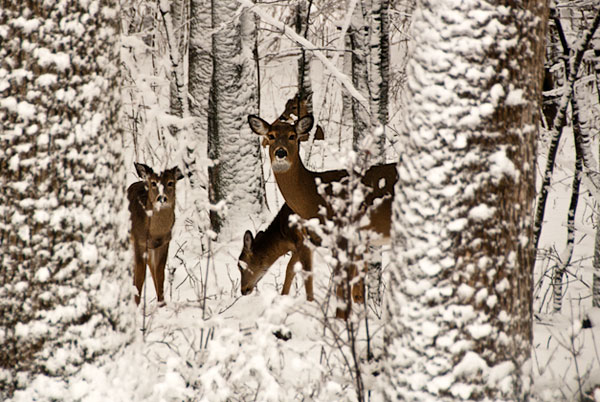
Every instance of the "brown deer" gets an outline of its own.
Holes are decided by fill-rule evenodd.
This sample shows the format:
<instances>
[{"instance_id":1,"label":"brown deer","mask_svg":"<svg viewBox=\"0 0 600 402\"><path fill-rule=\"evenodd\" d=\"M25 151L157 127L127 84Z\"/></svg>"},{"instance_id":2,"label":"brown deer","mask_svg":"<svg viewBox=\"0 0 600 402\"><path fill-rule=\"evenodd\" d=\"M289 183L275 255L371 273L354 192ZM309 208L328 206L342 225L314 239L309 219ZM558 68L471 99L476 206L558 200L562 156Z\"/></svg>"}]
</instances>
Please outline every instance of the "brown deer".
<instances>
[{"instance_id":1,"label":"brown deer","mask_svg":"<svg viewBox=\"0 0 600 402\"><path fill-rule=\"evenodd\" d=\"M305 272L304 283L308 302L314 300L312 272L312 251L304 243L304 235L300 229L292 227L289 221L289 216L294 213L285 203L265 231L259 231L254 239L250 231L245 232L243 242L243 248L238 260L238 265L241 275L241 291L242 295L250 294L267 271L277 259L288 252L292 253L291 258L287 266L282 293L282 295L288 295L295 273L294 267L298 261Z\"/></svg>"},{"instance_id":2,"label":"brown deer","mask_svg":"<svg viewBox=\"0 0 600 402\"><path fill-rule=\"evenodd\" d=\"M343 170L333 170L322 172L314 172L307 169L303 164L299 156L300 142L307 140L308 134L314 123L312 115L302 116L294 125L280 120L270 124L257 116L250 115L247 120L253 132L262 136L269 148L269 155L273 172L280 191L291 210L303 219L318 218L322 223L325 218L318 212L322 206L326 209L328 220L333 216L333 210L316 188L319 182L328 185L341 182L349 173ZM391 226L391 208L394 192L394 186L397 180L396 164L385 164L371 167L361 179L362 183L371 189L365 200L365 211L369 210L369 223L361 229L373 231L381 235L384 240L389 239ZM338 309L336 315L341 318L346 318L350 312ZM353 298L360 301L361 297L361 291L352 290ZM338 298L341 294L347 294L345 289L338 288ZM349 309L350 300L346 300Z\"/></svg>"},{"instance_id":3,"label":"brown deer","mask_svg":"<svg viewBox=\"0 0 600 402\"><path fill-rule=\"evenodd\" d=\"M135 168L142 181L136 182L129 186L127 192L131 222L131 240L134 252L134 284L138 290L134 301L139 304L146 273L146 265L148 265L154 284L159 305L164 305L164 270L167 258L169 245L171 238L171 231L175 221L175 212L176 182L184 177L181 171L176 167L166 170L160 174L156 174L151 168L143 164L135 163Z\"/></svg>"}]
</instances>

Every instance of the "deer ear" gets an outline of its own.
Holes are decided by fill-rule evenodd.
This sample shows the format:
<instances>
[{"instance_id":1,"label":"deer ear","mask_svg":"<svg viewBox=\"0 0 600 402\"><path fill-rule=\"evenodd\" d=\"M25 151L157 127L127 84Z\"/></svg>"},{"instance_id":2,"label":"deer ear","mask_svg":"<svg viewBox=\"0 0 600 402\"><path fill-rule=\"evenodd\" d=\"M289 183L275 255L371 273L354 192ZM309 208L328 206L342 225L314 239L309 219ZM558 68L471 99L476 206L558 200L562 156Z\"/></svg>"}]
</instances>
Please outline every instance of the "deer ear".
<instances>
[{"instance_id":1,"label":"deer ear","mask_svg":"<svg viewBox=\"0 0 600 402\"><path fill-rule=\"evenodd\" d=\"M295 125L295 131L298 136L300 136L304 134L307 134L311 129L314 123L314 119L312 115L309 114L299 119Z\"/></svg>"},{"instance_id":2,"label":"deer ear","mask_svg":"<svg viewBox=\"0 0 600 402\"><path fill-rule=\"evenodd\" d=\"M173 168L169 170L173 171L174 177L176 181L180 180L184 178L184 176L179 167L173 167Z\"/></svg>"},{"instance_id":3,"label":"deer ear","mask_svg":"<svg viewBox=\"0 0 600 402\"><path fill-rule=\"evenodd\" d=\"M259 135L266 136L270 128L270 125L265 121L259 117L254 115L249 115L248 118L248 122L253 132Z\"/></svg>"},{"instance_id":4,"label":"deer ear","mask_svg":"<svg viewBox=\"0 0 600 402\"><path fill-rule=\"evenodd\" d=\"M247 230L244 235L243 242L244 246L244 250L249 251L251 251L253 242L254 241L252 233L248 230Z\"/></svg>"},{"instance_id":5,"label":"deer ear","mask_svg":"<svg viewBox=\"0 0 600 402\"><path fill-rule=\"evenodd\" d=\"M134 163L135 168L139 177L144 180L146 180L148 176L154 173L152 168L144 164L138 163Z\"/></svg>"}]
</instances>

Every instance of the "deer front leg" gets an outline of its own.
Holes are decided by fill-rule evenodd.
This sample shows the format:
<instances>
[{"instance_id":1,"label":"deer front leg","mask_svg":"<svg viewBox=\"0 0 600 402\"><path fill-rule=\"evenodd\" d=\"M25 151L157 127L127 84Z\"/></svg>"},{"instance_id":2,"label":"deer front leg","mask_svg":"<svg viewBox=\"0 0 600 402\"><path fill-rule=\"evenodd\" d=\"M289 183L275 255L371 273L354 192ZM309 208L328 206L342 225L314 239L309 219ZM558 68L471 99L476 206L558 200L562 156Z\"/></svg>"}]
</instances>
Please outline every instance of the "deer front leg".
<instances>
[{"instance_id":1,"label":"deer front leg","mask_svg":"<svg viewBox=\"0 0 600 402\"><path fill-rule=\"evenodd\" d=\"M295 271L294 269L295 265L299 260L298 254L296 252L292 252L292 255L286 269L286 273L283 287L282 291L282 295L288 295L295 275Z\"/></svg>"},{"instance_id":2,"label":"deer front leg","mask_svg":"<svg viewBox=\"0 0 600 402\"><path fill-rule=\"evenodd\" d=\"M136 305L139 305L146 273L146 269L145 252L134 240L132 243L134 251L134 266L133 279L134 285L137 289L137 293L134 298Z\"/></svg>"},{"instance_id":3,"label":"deer front leg","mask_svg":"<svg viewBox=\"0 0 600 402\"><path fill-rule=\"evenodd\" d=\"M158 304L162 306L165 304L164 299L164 272L167 258L168 254L169 242L163 245L150 251L150 270L152 275L157 297Z\"/></svg>"},{"instance_id":4,"label":"deer front leg","mask_svg":"<svg viewBox=\"0 0 600 402\"><path fill-rule=\"evenodd\" d=\"M299 253L300 254L299 258L304 272L304 283L306 292L307 300L312 301L314 300L313 287L312 261L312 251L308 247L302 246Z\"/></svg>"}]
</instances>

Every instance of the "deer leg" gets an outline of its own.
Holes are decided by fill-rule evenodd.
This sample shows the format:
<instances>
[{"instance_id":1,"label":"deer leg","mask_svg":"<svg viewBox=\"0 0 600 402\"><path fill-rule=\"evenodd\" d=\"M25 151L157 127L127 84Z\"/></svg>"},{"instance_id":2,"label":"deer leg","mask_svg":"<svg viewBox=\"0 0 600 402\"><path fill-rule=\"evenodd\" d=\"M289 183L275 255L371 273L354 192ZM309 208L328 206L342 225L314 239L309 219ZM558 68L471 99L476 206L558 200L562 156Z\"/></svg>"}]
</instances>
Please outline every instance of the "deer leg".
<instances>
[{"instance_id":1,"label":"deer leg","mask_svg":"<svg viewBox=\"0 0 600 402\"><path fill-rule=\"evenodd\" d=\"M159 305L164 305L164 292L163 294L164 286L164 271L168 254L169 242L155 249L151 250L150 254L151 256L151 261L150 270L152 275L158 301Z\"/></svg>"},{"instance_id":2,"label":"deer leg","mask_svg":"<svg viewBox=\"0 0 600 402\"><path fill-rule=\"evenodd\" d=\"M137 293L134 298L136 305L139 305L146 273L146 263L144 254L145 250L142 249L136 242L132 242L133 247L134 251L134 266L133 279L134 285L137 289Z\"/></svg>"},{"instance_id":3,"label":"deer leg","mask_svg":"<svg viewBox=\"0 0 600 402\"><path fill-rule=\"evenodd\" d=\"M294 269L295 265L299 260L297 252L292 252L292 255L286 269L286 273L283 287L282 291L282 295L288 295L295 275L295 271Z\"/></svg>"},{"instance_id":4,"label":"deer leg","mask_svg":"<svg viewBox=\"0 0 600 402\"><path fill-rule=\"evenodd\" d=\"M351 276L353 285L352 286L352 298L354 302L363 304L365 299L364 294L365 284L364 277L366 273L367 266L365 263L365 270L362 272L358 271L355 264L353 264L351 270ZM357 273L360 277L356 280Z\"/></svg>"},{"instance_id":5,"label":"deer leg","mask_svg":"<svg viewBox=\"0 0 600 402\"><path fill-rule=\"evenodd\" d=\"M337 300L338 306L336 309L336 318L341 319L347 320L350 315L352 301L349 283L350 279L348 276L350 272L347 272L345 267L337 267L336 271L336 281L339 281L337 286L336 293Z\"/></svg>"},{"instance_id":6,"label":"deer leg","mask_svg":"<svg viewBox=\"0 0 600 402\"><path fill-rule=\"evenodd\" d=\"M302 247L299 252L300 256L300 261L302 265L304 272L304 283L306 292L307 300L312 301L314 300L313 285L312 262L312 254L311 250L307 247Z\"/></svg>"}]
</instances>

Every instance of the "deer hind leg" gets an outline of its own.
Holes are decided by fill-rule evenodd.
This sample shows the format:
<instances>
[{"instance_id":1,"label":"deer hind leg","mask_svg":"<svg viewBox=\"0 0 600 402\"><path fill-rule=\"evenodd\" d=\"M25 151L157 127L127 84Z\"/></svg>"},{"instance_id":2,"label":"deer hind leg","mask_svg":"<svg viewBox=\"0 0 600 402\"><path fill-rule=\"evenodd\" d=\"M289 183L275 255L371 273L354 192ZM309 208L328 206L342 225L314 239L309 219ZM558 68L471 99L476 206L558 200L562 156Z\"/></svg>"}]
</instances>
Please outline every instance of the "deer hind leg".
<instances>
[{"instance_id":1,"label":"deer hind leg","mask_svg":"<svg viewBox=\"0 0 600 402\"><path fill-rule=\"evenodd\" d=\"M337 266L334 274L334 278L337 283L336 294L337 301L336 314L336 318L347 320L350 315L352 303L351 291L349 274L350 274L348 267L341 267Z\"/></svg>"},{"instance_id":2,"label":"deer hind leg","mask_svg":"<svg viewBox=\"0 0 600 402\"><path fill-rule=\"evenodd\" d=\"M164 305L164 273L168 252L169 242L159 247L150 251L150 270L153 280L157 297L158 305Z\"/></svg>"},{"instance_id":3,"label":"deer hind leg","mask_svg":"<svg viewBox=\"0 0 600 402\"><path fill-rule=\"evenodd\" d=\"M357 272L356 265L354 263L351 269L352 297L353 301L357 303L364 304L365 300L365 277L367 270L367 266L365 262L364 268L364 272ZM360 278L356 279L357 273L358 273L359 277Z\"/></svg>"},{"instance_id":4,"label":"deer hind leg","mask_svg":"<svg viewBox=\"0 0 600 402\"><path fill-rule=\"evenodd\" d=\"M299 257L296 252L292 252L292 255L286 269L286 273L283 287L282 291L282 295L288 295L295 275L295 269L294 271L295 264L299 261Z\"/></svg>"},{"instance_id":5,"label":"deer hind leg","mask_svg":"<svg viewBox=\"0 0 600 402\"><path fill-rule=\"evenodd\" d=\"M139 305L142 292L143 285L145 280L146 271L145 250L133 241L134 257L134 266L133 279L134 285L137 289L137 293L134 298L136 305Z\"/></svg>"}]
</instances>

